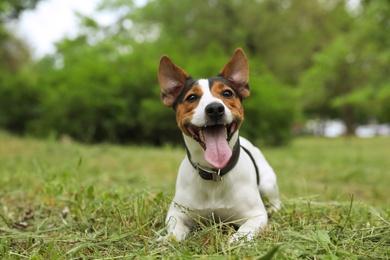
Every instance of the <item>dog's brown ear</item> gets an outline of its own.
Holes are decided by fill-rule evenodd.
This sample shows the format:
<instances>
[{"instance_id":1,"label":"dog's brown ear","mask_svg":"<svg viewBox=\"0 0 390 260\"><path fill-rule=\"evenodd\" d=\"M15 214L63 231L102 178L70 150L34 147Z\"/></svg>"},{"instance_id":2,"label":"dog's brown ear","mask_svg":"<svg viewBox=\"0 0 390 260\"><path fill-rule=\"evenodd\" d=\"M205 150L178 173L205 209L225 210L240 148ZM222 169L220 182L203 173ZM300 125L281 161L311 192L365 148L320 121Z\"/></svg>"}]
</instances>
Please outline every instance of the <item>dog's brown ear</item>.
<instances>
[{"instance_id":1,"label":"dog's brown ear","mask_svg":"<svg viewBox=\"0 0 390 260\"><path fill-rule=\"evenodd\" d=\"M160 85L162 102L168 107L172 107L177 97L180 93L185 83L189 76L184 70L174 64L171 60L167 55L163 55L160 59L159 65L158 76L158 80Z\"/></svg>"},{"instance_id":2,"label":"dog's brown ear","mask_svg":"<svg viewBox=\"0 0 390 260\"><path fill-rule=\"evenodd\" d=\"M237 48L235 52L230 60L219 73L227 79L228 79L231 84L237 89L243 100L250 95L250 91L248 83L249 81L249 68L246 56L242 48Z\"/></svg>"}]
</instances>

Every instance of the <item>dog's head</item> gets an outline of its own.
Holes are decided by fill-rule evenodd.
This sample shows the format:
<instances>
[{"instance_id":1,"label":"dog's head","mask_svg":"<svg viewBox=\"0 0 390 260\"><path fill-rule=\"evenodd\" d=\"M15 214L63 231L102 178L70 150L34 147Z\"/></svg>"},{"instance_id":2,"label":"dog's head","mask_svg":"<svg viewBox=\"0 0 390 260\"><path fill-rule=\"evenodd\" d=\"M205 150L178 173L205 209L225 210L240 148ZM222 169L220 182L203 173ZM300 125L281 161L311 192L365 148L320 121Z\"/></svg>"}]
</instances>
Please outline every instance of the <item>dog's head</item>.
<instances>
[{"instance_id":1,"label":"dog's head","mask_svg":"<svg viewBox=\"0 0 390 260\"><path fill-rule=\"evenodd\" d=\"M173 63L169 57L165 55L161 56L159 67L158 78L161 90L162 101L166 106L171 107L175 110L178 125L183 133L187 136L195 140L205 151L205 159L213 166L220 169L226 165L232 154L228 143L232 137L240 127L244 117L243 107L241 101L249 96L250 92L248 83L249 77L249 72L248 63L244 51L239 47L235 52L230 60L223 68L217 77L205 79L200 79L196 80L192 78L182 69Z\"/></svg>"}]
</instances>

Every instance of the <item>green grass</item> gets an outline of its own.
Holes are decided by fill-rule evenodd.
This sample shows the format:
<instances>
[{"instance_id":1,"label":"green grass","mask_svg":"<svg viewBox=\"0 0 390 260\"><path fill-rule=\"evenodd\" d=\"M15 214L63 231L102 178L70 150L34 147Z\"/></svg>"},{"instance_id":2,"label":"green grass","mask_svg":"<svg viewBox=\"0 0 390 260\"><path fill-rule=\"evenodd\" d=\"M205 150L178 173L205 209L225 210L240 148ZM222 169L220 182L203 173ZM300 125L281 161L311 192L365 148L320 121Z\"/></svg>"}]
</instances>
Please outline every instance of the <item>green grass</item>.
<instances>
[{"instance_id":1,"label":"green grass","mask_svg":"<svg viewBox=\"0 0 390 260\"><path fill-rule=\"evenodd\" d=\"M388 259L390 255L390 156L390 139L319 139L311 138L295 140L289 147L262 149L277 173L284 209L271 217L269 227L254 241L230 246L227 241L232 231L220 224L198 225L187 240L179 243L172 242L166 245L156 242L157 235L164 231L164 217L173 194L177 168L185 153L184 149L168 147L159 149L147 147L134 147L106 145L89 146L68 142L45 141L28 138L19 138L0 131L0 257L8 259L106 259L163 258L203 258L260 259L270 259L274 253L274 259Z\"/></svg>"}]
</instances>

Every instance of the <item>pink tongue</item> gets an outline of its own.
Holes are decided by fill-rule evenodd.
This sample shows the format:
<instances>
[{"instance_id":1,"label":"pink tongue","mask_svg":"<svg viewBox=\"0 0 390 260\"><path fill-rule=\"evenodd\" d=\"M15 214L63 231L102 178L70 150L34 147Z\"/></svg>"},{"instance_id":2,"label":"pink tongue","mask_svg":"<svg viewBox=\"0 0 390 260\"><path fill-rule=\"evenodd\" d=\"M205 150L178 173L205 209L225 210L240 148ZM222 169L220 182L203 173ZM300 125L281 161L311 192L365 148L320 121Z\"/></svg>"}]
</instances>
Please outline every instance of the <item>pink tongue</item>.
<instances>
[{"instance_id":1,"label":"pink tongue","mask_svg":"<svg viewBox=\"0 0 390 260\"><path fill-rule=\"evenodd\" d=\"M220 169L224 168L227 164L232 154L231 150L226 139L225 131L225 127L221 126L215 126L213 127L207 127L203 129L203 133L205 141L206 148L204 156L205 160L211 164L214 168Z\"/></svg>"}]
</instances>

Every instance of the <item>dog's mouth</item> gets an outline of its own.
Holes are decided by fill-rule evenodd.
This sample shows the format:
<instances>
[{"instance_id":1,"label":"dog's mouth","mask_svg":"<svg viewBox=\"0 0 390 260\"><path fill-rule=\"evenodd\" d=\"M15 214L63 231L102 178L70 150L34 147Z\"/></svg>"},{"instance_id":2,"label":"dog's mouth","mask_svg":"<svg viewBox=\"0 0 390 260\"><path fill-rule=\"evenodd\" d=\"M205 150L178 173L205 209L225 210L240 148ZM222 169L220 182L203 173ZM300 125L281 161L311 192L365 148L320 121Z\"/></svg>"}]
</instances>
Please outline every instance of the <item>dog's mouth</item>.
<instances>
[{"instance_id":1,"label":"dog's mouth","mask_svg":"<svg viewBox=\"0 0 390 260\"><path fill-rule=\"evenodd\" d=\"M198 127L194 125L190 124L186 127L188 132L194 140L198 142L205 151L204 155L206 161L210 163L214 168L220 169L224 168L228 162L232 154L232 150L230 148L228 143L231 139L234 134L237 130L238 126L238 122L233 122L230 124L221 124L209 125L202 127Z\"/></svg>"},{"instance_id":2,"label":"dog's mouth","mask_svg":"<svg viewBox=\"0 0 390 260\"><path fill-rule=\"evenodd\" d=\"M187 131L190 133L191 137L201 145L204 150L208 149L207 148L205 136L205 133L207 137L210 134L215 136L219 138L224 138L228 143L237 129L237 122L232 122L234 123L221 125L222 124L217 124L209 126L200 127L190 124L186 127Z\"/></svg>"}]
</instances>

